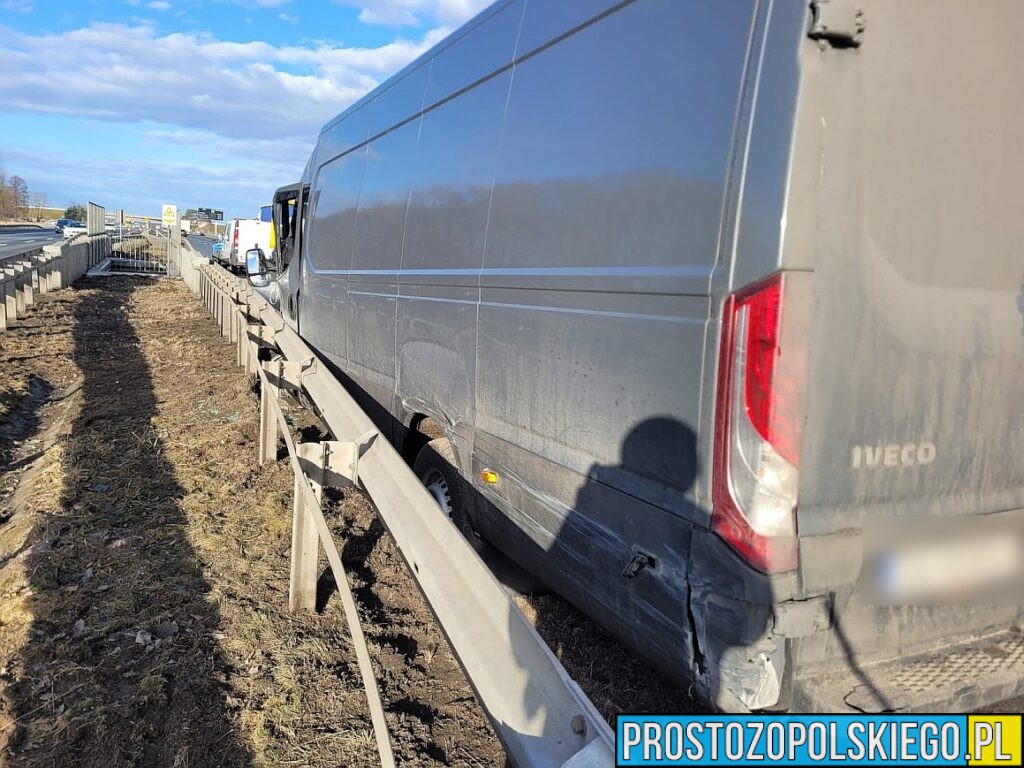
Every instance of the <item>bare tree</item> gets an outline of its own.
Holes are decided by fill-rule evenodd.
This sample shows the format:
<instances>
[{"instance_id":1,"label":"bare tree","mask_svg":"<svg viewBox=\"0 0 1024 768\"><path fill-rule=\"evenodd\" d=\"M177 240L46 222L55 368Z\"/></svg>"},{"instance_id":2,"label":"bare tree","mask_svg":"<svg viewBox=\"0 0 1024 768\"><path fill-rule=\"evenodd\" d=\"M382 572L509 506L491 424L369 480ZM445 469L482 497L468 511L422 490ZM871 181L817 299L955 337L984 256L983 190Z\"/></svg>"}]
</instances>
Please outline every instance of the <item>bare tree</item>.
<instances>
[{"instance_id":1,"label":"bare tree","mask_svg":"<svg viewBox=\"0 0 1024 768\"><path fill-rule=\"evenodd\" d=\"M11 195L7 180L6 170L2 162L2 157L0 157L0 218L9 218L13 216Z\"/></svg>"},{"instance_id":2,"label":"bare tree","mask_svg":"<svg viewBox=\"0 0 1024 768\"><path fill-rule=\"evenodd\" d=\"M15 215L26 215L29 203L29 194L27 184L23 178L18 175L13 175L10 180L9 186Z\"/></svg>"},{"instance_id":3,"label":"bare tree","mask_svg":"<svg viewBox=\"0 0 1024 768\"><path fill-rule=\"evenodd\" d=\"M47 196L41 192L35 192L31 194L32 206L34 210L34 215L37 220L42 220L43 216L43 210L46 206L47 202Z\"/></svg>"}]
</instances>

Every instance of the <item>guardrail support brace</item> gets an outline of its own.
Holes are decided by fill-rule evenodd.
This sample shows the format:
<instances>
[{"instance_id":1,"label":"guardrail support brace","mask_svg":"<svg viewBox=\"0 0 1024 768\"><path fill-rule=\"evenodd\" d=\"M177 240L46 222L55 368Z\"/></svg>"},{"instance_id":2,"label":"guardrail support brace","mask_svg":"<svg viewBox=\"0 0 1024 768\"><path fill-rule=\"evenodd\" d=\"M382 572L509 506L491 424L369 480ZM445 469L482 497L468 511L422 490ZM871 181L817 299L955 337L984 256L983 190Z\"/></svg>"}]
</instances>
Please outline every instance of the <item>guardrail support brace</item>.
<instances>
[{"instance_id":1,"label":"guardrail support brace","mask_svg":"<svg viewBox=\"0 0 1024 768\"><path fill-rule=\"evenodd\" d=\"M372 445L379 434L373 429L352 442L326 441L296 444L295 450L300 469L296 475L292 546L292 562L290 592L290 609L294 612L300 610L315 609L318 545L320 537L312 510L305 506L312 501L322 507L324 489L328 487L341 487L358 484L358 460ZM304 485L308 482L312 492L312 499L306 498ZM325 547L333 546L333 542L325 542Z\"/></svg>"},{"instance_id":2,"label":"guardrail support brace","mask_svg":"<svg viewBox=\"0 0 1024 768\"><path fill-rule=\"evenodd\" d=\"M276 331L271 327L260 324L247 324L246 328L248 337L258 342L259 346L274 346L276 338Z\"/></svg>"}]
</instances>

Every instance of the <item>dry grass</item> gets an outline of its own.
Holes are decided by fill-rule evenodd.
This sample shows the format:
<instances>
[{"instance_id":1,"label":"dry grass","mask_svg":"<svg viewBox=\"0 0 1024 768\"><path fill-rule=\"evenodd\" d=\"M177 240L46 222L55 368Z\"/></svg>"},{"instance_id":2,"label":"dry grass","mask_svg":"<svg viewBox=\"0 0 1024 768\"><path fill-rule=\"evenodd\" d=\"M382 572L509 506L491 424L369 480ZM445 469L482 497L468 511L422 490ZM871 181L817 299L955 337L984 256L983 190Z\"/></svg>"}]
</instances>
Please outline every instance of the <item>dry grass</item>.
<instances>
[{"instance_id":1,"label":"dry grass","mask_svg":"<svg viewBox=\"0 0 1024 768\"><path fill-rule=\"evenodd\" d=\"M233 363L233 352L181 283L112 276L45 299L28 320L0 338L0 402L3 504L0 525L0 761L14 765L375 765L375 749L353 652L328 579L322 585L321 613L294 617L286 612L292 476L284 461L260 470L254 465L258 401ZM503 757L464 678L365 497L353 493L338 499L332 518L361 605L397 754L404 765L496 765Z\"/></svg>"}]
</instances>

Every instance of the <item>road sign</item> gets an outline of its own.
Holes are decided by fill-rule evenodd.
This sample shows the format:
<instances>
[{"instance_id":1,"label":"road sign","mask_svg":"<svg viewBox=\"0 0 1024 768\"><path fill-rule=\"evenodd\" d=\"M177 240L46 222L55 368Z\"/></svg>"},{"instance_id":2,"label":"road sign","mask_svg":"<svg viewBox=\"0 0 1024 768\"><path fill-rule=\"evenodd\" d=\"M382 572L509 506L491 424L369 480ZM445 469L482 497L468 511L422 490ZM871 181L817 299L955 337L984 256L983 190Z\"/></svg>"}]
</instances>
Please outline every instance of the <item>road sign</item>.
<instances>
[{"instance_id":1,"label":"road sign","mask_svg":"<svg viewBox=\"0 0 1024 768\"><path fill-rule=\"evenodd\" d=\"M223 221L223 211L207 208L199 208L197 212L197 218L214 221Z\"/></svg>"},{"instance_id":2,"label":"road sign","mask_svg":"<svg viewBox=\"0 0 1024 768\"><path fill-rule=\"evenodd\" d=\"M162 224L167 227L173 227L177 226L177 208L175 205L165 204L162 207Z\"/></svg>"}]
</instances>

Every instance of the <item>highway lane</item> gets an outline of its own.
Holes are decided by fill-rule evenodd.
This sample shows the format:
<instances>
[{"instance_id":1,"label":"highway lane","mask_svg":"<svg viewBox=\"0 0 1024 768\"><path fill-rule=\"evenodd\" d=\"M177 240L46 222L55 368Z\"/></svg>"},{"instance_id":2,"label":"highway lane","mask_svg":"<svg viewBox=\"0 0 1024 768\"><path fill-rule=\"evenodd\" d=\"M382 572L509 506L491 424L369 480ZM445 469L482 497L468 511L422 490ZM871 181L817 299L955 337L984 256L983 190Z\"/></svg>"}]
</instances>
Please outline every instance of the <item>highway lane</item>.
<instances>
[{"instance_id":1,"label":"highway lane","mask_svg":"<svg viewBox=\"0 0 1024 768\"><path fill-rule=\"evenodd\" d=\"M212 258L213 248L214 244L218 242L217 238L208 237L203 235L193 234L187 238L193 248L208 258Z\"/></svg>"},{"instance_id":2,"label":"highway lane","mask_svg":"<svg viewBox=\"0 0 1024 768\"><path fill-rule=\"evenodd\" d=\"M0 260L4 259L22 252L27 249L38 248L51 243L60 242L63 238L51 229L45 229L30 227L20 227L18 228L0 228Z\"/></svg>"}]
</instances>

